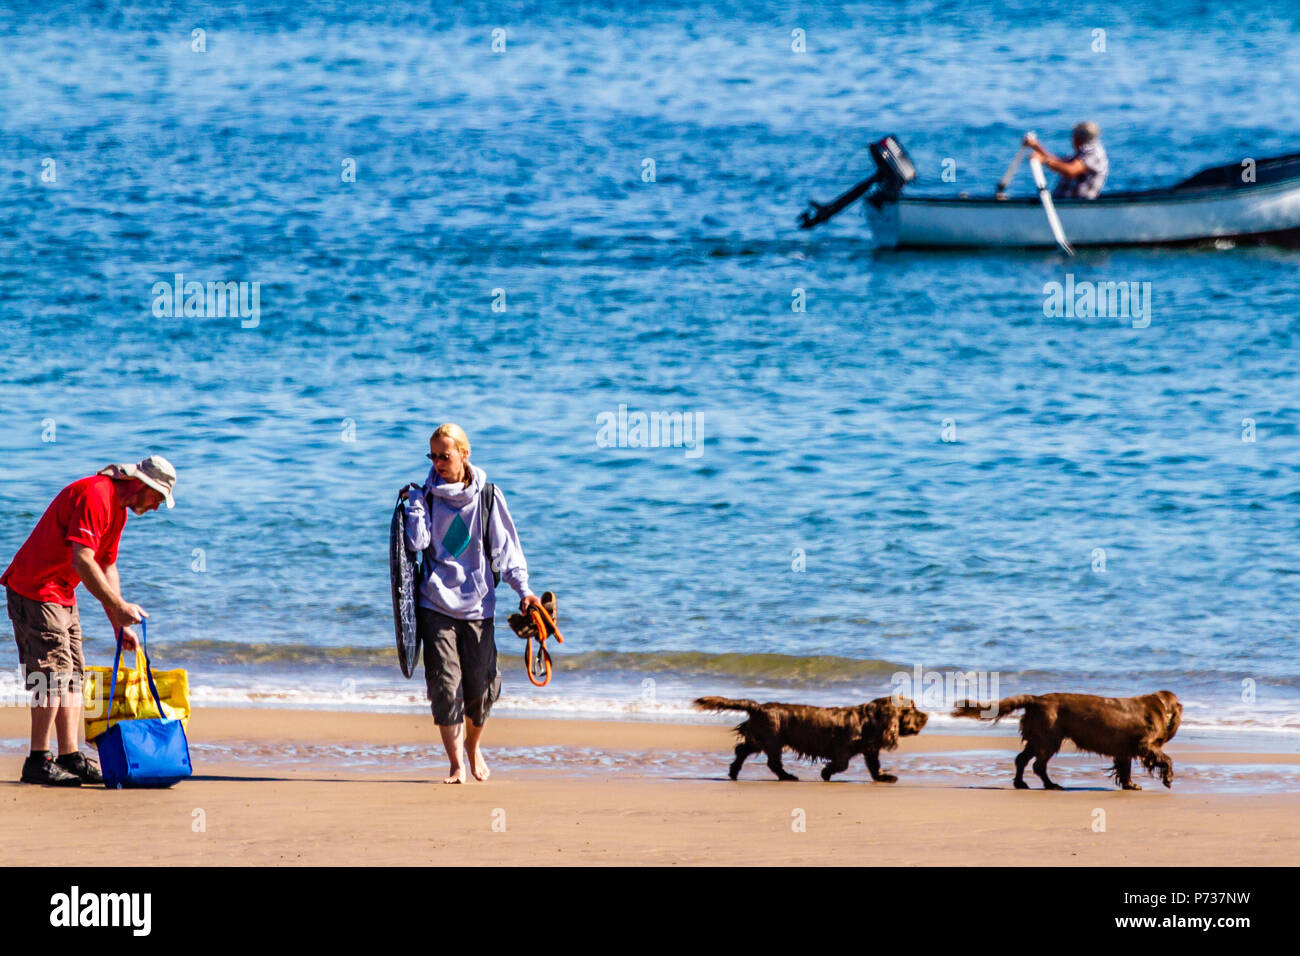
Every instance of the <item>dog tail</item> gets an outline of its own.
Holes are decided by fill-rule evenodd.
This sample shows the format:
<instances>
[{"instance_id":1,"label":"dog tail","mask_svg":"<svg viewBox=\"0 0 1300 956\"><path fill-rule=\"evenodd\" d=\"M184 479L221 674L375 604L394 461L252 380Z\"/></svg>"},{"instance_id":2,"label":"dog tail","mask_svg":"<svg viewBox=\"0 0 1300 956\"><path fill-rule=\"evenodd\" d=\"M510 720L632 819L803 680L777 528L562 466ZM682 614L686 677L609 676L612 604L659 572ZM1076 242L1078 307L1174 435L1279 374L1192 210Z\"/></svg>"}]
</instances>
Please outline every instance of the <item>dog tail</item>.
<instances>
[{"instance_id":1,"label":"dog tail","mask_svg":"<svg viewBox=\"0 0 1300 956\"><path fill-rule=\"evenodd\" d=\"M1034 695L1018 695L1012 697L1004 698L996 703L981 703L967 700L958 703L952 712L952 717L962 717L998 721L1012 712L1023 709L1028 706L1036 699Z\"/></svg>"},{"instance_id":2,"label":"dog tail","mask_svg":"<svg viewBox=\"0 0 1300 956\"><path fill-rule=\"evenodd\" d=\"M732 699L715 696L707 696L696 699L693 703L695 707L702 710L718 712L731 711L744 711L750 713L761 709L761 705L751 699Z\"/></svg>"}]
</instances>

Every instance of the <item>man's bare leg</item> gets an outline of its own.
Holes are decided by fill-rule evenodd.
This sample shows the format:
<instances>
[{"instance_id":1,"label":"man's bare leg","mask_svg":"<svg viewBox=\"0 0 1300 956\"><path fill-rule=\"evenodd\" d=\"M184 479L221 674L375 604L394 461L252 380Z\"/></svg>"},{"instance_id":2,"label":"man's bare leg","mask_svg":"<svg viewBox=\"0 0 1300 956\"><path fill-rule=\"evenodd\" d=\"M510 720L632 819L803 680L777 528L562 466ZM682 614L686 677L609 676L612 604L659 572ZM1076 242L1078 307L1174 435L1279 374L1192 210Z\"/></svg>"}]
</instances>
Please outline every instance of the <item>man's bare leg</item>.
<instances>
[{"instance_id":1,"label":"man's bare leg","mask_svg":"<svg viewBox=\"0 0 1300 956\"><path fill-rule=\"evenodd\" d=\"M463 784L466 779L464 765L463 739L464 733L464 722L451 725L438 725L444 747L450 762L450 767L448 775L443 782L447 784Z\"/></svg>"},{"instance_id":2,"label":"man's bare leg","mask_svg":"<svg viewBox=\"0 0 1300 956\"><path fill-rule=\"evenodd\" d=\"M59 756L76 753L79 749L79 734L82 711L82 695L69 693L64 696L55 718L55 728L57 733Z\"/></svg>"},{"instance_id":3,"label":"man's bare leg","mask_svg":"<svg viewBox=\"0 0 1300 956\"><path fill-rule=\"evenodd\" d=\"M37 705L34 701L31 707L31 752L46 751L50 750L51 732L54 726L59 709L57 697L44 704Z\"/></svg>"},{"instance_id":4,"label":"man's bare leg","mask_svg":"<svg viewBox=\"0 0 1300 956\"><path fill-rule=\"evenodd\" d=\"M484 781L491 775L486 761L479 748L479 742L484 729L484 725L478 725L467 719L466 724L467 732L466 753L470 771L477 780Z\"/></svg>"}]
</instances>

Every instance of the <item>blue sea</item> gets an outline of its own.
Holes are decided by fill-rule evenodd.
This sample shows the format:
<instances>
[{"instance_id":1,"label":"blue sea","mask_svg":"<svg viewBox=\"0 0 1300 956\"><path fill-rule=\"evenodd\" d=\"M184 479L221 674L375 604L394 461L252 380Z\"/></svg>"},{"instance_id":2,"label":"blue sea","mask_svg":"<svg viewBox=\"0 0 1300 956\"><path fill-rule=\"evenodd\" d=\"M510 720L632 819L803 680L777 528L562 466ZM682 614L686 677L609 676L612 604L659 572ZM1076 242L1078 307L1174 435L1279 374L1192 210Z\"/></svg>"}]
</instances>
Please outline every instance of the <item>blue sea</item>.
<instances>
[{"instance_id":1,"label":"blue sea","mask_svg":"<svg viewBox=\"0 0 1300 956\"><path fill-rule=\"evenodd\" d=\"M1076 121L1098 121L1111 159L1110 190L1175 182L1206 166L1300 151L1300 68L1294 7L1169 1L1148 10L1020 3L557 3L295 3L3 5L0 17L0 560L7 563L60 487L109 463L162 453L178 466L177 508L129 520L119 561L125 596L147 607L156 666L188 668L197 703L422 710L423 684L397 672L387 560L388 525L398 488L425 475L428 434L442 421L460 422L518 524L536 589L557 591L564 641L548 688L527 684L503 588L497 626L506 686L497 714L681 718L700 692L845 704L889 693L899 682L977 671L999 692L1179 693L1190 731L1293 748L1300 737L1300 387L1300 251L1268 247L1032 252L913 253L878 250L857 208L812 232L794 224L807 198L827 200L871 172L866 143L892 132L917 161L916 194L989 193L1028 128L1060 154ZM1047 314L1045 286L1070 281L1150 283L1149 318ZM160 299L179 273L184 281L244 283L246 313L191 314ZM635 431L601 430L622 413L679 415L691 438L659 448ZM83 596L89 662L110 662L109 624ZM1 696L17 697L16 655L9 652Z\"/></svg>"}]
</instances>

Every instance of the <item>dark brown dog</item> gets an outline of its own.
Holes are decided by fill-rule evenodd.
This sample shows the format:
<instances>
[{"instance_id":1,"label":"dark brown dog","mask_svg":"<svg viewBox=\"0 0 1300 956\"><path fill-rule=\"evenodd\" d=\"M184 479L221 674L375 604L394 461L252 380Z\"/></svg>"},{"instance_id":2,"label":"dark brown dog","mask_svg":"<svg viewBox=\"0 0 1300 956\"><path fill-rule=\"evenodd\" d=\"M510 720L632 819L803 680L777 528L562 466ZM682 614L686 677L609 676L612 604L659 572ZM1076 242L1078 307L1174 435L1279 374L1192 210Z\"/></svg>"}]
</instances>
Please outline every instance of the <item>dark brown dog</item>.
<instances>
[{"instance_id":1,"label":"dark brown dog","mask_svg":"<svg viewBox=\"0 0 1300 956\"><path fill-rule=\"evenodd\" d=\"M845 770L853 756L861 753L874 781L892 783L898 778L880 772L879 752L896 748L899 736L919 734L929 716L918 710L910 699L897 703L887 696L862 705L834 708L778 703L759 704L747 699L736 700L711 696L697 699L694 703L697 708L710 711L745 711L750 717L735 728L740 741L729 769L731 779L736 780L745 758L760 751L767 755L767 765L781 781L793 781L799 779L783 769L782 750L787 747L802 757L829 761L820 772L824 781Z\"/></svg>"},{"instance_id":2,"label":"dark brown dog","mask_svg":"<svg viewBox=\"0 0 1300 956\"><path fill-rule=\"evenodd\" d=\"M1019 726L1026 747L1016 758L1015 788L1028 789L1023 777L1028 760L1034 758L1034 770L1047 789L1064 789L1047 778L1046 762L1057 753L1063 740L1070 740L1081 750L1114 758L1112 776L1125 790L1138 790L1142 788L1131 780L1131 761L1137 757L1149 774L1159 767L1163 785L1170 788L1173 775L1172 760L1159 748L1174 737L1181 721L1183 707L1173 693L1163 690L1143 697L1109 698L1083 694L1055 693L1040 696L1022 695L1002 699L995 706L967 701L958 704L952 715L997 721L1016 710L1025 710Z\"/></svg>"}]
</instances>

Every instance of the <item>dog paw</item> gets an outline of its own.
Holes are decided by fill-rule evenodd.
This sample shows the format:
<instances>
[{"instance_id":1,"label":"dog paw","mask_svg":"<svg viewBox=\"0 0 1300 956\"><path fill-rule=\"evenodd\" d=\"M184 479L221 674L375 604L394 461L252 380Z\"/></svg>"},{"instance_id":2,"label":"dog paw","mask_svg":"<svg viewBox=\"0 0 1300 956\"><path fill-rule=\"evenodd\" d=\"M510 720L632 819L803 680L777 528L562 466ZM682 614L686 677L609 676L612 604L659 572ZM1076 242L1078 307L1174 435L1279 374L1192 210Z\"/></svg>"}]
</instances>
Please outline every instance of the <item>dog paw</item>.
<instances>
[{"instance_id":1,"label":"dog paw","mask_svg":"<svg viewBox=\"0 0 1300 956\"><path fill-rule=\"evenodd\" d=\"M1172 785L1172 777L1168 777L1166 778L1162 778L1162 782L1165 787L1171 789Z\"/></svg>"},{"instance_id":2,"label":"dog paw","mask_svg":"<svg viewBox=\"0 0 1300 956\"><path fill-rule=\"evenodd\" d=\"M799 778L797 776L790 774L786 774L779 777L779 780L783 782L789 781L790 782L798 782Z\"/></svg>"},{"instance_id":3,"label":"dog paw","mask_svg":"<svg viewBox=\"0 0 1300 956\"><path fill-rule=\"evenodd\" d=\"M1049 783L1045 785L1045 789L1052 790L1062 791L1066 788L1058 784L1054 783Z\"/></svg>"},{"instance_id":4,"label":"dog paw","mask_svg":"<svg viewBox=\"0 0 1300 956\"><path fill-rule=\"evenodd\" d=\"M1142 790L1141 784L1133 783L1122 784L1122 790L1135 790L1139 791Z\"/></svg>"},{"instance_id":5,"label":"dog paw","mask_svg":"<svg viewBox=\"0 0 1300 956\"><path fill-rule=\"evenodd\" d=\"M875 778L876 782L887 783L893 783L897 782L897 776L892 774L882 774Z\"/></svg>"},{"instance_id":6,"label":"dog paw","mask_svg":"<svg viewBox=\"0 0 1300 956\"><path fill-rule=\"evenodd\" d=\"M1030 789L1028 784L1024 781L1018 779L1014 781L1014 785L1015 789L1022 790L1026 790Z\"/></svg>"}]
</instances>

